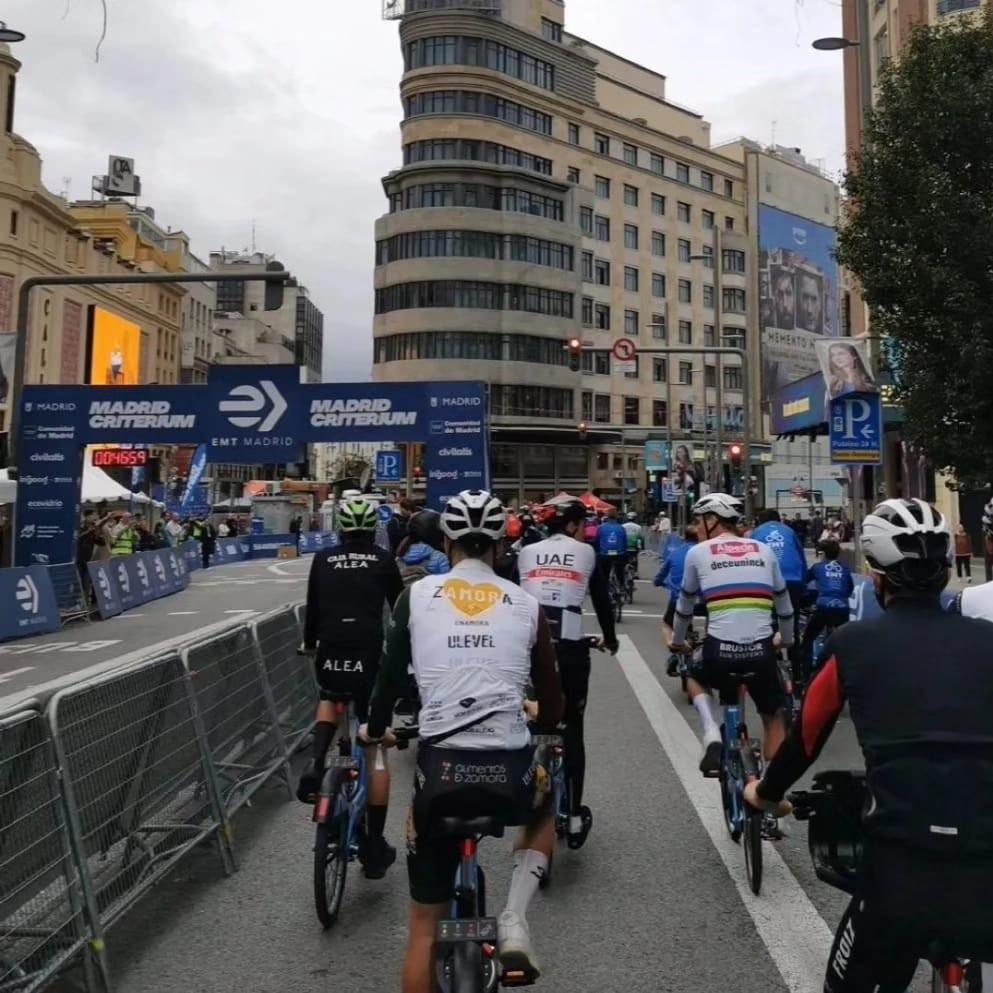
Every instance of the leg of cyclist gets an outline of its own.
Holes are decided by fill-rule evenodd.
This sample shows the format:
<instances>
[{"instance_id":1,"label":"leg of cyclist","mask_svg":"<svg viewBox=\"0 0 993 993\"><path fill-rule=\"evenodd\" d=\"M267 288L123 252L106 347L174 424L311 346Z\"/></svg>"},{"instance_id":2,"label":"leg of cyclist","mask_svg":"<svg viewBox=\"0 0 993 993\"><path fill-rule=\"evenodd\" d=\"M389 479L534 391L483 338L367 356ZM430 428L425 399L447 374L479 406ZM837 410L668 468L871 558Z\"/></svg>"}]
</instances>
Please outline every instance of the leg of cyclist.
<instances>
[{"instance_id":1,"label":"leg of cyclist","mask_svg":"<svg viewBox=\"0 0 993 993\"><path fill-rule=\"evenodd\" d=\"M554 818L546 806L537 820L525 826L515 842L511 880L505 909L499 918L499 941L501 961L504 968L531 970L538 971L538 965L531 943L526 916L530 904L547 872L549 862L556 840Z\"/></svg>"},{"instance_id":2,"label":"leg of cyclist","mask_svg":"<svg viewBox=\"0 0 993 993\"><path fill-rule=\"evenodd\" d=\"M628 557L626 553L616 555L613 559L613 566L615 578L619 589L623 592L626 588L626 573Z\"/></svg>"},{"instance_id":3,"label":"leg of cyclist","mask_svg":"<svg viewBox=\"0 0 993 993\"><path fill-rule=\"evenodd\" d=\"M410 907L407 944L402 973L402 993L435 993L437 987L435 973L434 951L438 924L445 917L451 902L422 903L413 898Z\"/></svg>"},{"instance_id":4,"label":"leg of cyclist","mask_svg":"<svg viewBox=\"0 0 993 993\"><path fill-rule=\"evenodd\" d=\"M786 701L780 680L779 669L776 654L770 638L767 643L765 657L757 661L753 667L757 674L748 680L748 691L763 722L763 756L769 761L776 753L786 737L786 726L783 712Z\"/></svg>"},{"instance_id":5,"label":"leg of cyclist","mask_svg":"<svg viewBox=\"0 0 993 993\"><path fill-rule=\"evenodd\" d=\"M369 879L379 879L385 876L387 869L396 861L396 849L385 840L384 834L388 810L390 787L390 775L386 750L379 745L370 745L364 749L368 780L368 789L366 809L366 825L367 847L364 864L365 877ZM370 676L362 689L356 692L354 698L355 713L361 725L367 722L370 696L378 669L378 651L366 655L363 661L363 667Z\"/></svg>"},{"instance_id":6,"label":"leg of cyclist","mask_svg":"<svg viewBox=\"0 0 993 993\"><path fill-rule=\"evenodd\" d=\"M584 843L591 827L591 818L584 815L582 804L585 777L586 759L584 737L584 720L591 667L589 647L584 644L568 645L560 642L558 655L565 706L563 720L565 726L563 736L565 748L565 771L570 812L569 835L570 848L580 848Z\"/></svg>"},{"instance_id":7,"label":"leg of cyclist","mask_svg":"<svg viewBox=\"0 0 993 993\"><path fill-rule=\"evenodd\" d=\"M701 772L705 775L713 775L720 770L721 742L720 728L714 714L711 687L715 683L710 668L714 649L707 644L711 639L707 639L702 654L692 656L687 684L687 691L700 718L702 731L702 738L705 750L699 766Z\"/></svg>"},{"instance_id":8,"label":"leg of cyclist","mask_svg":"<svg viewBox=\"0 0 993 993\"><path fill-rule=\"evenodd\" d=\"M326 760L326 756L336 731L334 702L325 698L325 693L322 689L321 697L317 706L313 736L313 759L305 768L300 778L297 791L298 800L305 803L312 803L320 787Z\"/></svg>"}]
</instances>

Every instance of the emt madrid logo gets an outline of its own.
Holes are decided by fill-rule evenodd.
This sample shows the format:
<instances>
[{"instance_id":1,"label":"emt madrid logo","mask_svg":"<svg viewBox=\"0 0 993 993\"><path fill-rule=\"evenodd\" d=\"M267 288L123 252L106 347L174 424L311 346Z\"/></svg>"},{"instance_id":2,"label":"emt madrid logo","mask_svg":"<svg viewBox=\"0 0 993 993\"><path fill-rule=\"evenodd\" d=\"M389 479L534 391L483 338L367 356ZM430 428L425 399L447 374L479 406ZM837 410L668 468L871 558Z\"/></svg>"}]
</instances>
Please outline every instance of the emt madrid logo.
<instances>
[{"instance_id":1,"label":"emt madrid logo","mask_svg":"<svg viewBox=\"0 0 993 993\"><path fill-rule=\"evenodd\" d=\"M271 380L261 380L258 386L242 385L232 388L228 394L228 399L222 400L219 405L219 410L228 415L227 420L235 427L246 429L256 427L260 432L267 433L274 429L288 408L286 400Z\"/></svg>"}]
</instances>

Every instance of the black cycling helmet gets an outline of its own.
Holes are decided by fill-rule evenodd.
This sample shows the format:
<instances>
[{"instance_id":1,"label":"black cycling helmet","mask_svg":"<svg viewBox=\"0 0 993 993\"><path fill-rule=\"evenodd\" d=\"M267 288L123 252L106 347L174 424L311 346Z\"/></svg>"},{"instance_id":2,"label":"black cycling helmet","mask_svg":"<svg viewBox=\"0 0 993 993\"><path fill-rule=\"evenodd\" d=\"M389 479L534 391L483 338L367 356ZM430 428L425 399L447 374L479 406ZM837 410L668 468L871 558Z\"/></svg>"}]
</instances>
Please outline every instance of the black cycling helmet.
<instances>
[{"instance_id":1,"label":"black cycling helmet","mask_svg":"<svg viewBox=\"0 0 993 993\"><path fill-rule=\"evenodd\" d=\"M408 524L408 533L412 541L426 544L437 550L442 550L444 546L444 537L441 527L441 514L431 509L424 509L417 512L410 517Z\"/></svg>"},{"instance_id":2,"label":"black cycling helmet","mask_svg":"<svg viewBox=\"0 0 993 993\"><path fill-rule=\"evenodd\" d=\"M546 521L546 525L550 533L557 533L563 531L571 523L579 523L585 521L587 514L587 508L577 499L554 504L554 513Z\"/></svg>"}]
</instances>

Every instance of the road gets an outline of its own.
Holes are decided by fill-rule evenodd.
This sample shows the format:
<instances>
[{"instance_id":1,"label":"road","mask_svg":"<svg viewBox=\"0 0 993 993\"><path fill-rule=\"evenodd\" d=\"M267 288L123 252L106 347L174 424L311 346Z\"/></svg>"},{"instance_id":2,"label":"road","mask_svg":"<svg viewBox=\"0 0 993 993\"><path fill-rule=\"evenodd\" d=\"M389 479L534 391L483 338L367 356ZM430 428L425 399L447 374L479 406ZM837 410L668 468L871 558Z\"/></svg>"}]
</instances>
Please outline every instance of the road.
<instances>
[{"instance_id":1,"label":"road","mask_svg":"<svg viewBox=\"0 0 993 993\"><path fill-rule=\"evenodd\" d=\"M283 561L259 560L230 564L192 573L188 589L105 621L76 622L53 634L0 644L0 709L78 678L82 671L116 665L142 655L150 655L191 639L218 626L303 599L305 582L310 558Z\"/></svg>"},{"instance_id":2,"label":"road","mask_svg":"<svg viewBox=\"0 0 993 993\"><path fill-rule=\"evenodd\" d=\"M716 782L700 777L696 719L674 680L666 678L658 634L664 595L642 582L622 625L622 647L617 657L595 655L587 723L589 764L587 800L594 812L594 829L581 852L557 851L554 885L535 899L529 921L545 974L536 989L550 993L641 993L735 989L773 993L820 993L832 930L843 908L843 898L817 881L809 865L805 826L788 821L789 836L776 846L765 844L766 880L760 898L747 891L742 851L725 835ZM212 851L187 862L108 937L118 993L284 993L327 993L365 989L390 993L398 989L407 911L405 870L401 859L382 882L366 881L357 871L349 876L341 921L327 934L316 922L311 897L312 835L309 810L273 791L263 793L235 824L241 870L228 879L221 877ZM395 776L387 836L401 845L414 750L391 755ZM509 839L485 841L481 858L488 871L491 911L498 913L509 881ZM857 768L862 764L850 723L842 717L818 767ZM922 970L912 991L926 990Z\"/></svg>"}]
</instances>

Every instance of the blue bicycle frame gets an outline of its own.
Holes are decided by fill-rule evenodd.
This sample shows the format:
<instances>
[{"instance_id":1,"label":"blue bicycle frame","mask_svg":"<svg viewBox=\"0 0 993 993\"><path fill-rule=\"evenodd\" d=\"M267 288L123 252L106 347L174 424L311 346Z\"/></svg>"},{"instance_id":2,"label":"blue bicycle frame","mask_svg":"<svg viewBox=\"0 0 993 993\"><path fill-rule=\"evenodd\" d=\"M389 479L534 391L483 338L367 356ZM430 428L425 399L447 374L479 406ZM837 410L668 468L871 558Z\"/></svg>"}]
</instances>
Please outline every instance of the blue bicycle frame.
<instances>
[{"instance_id":1,"label":"blue bicycle frame","mask_svg":"<svg viewBox=\"0 0 993 993\"><path fill-rule=\"evenodd\" d=\"M720 774L724 796L726 823L732 837L737 838L743 829L746 813L743 795L746 782L751 776L759 773L743 721L745 686L741 685L738 691L738 702L725 706L723 723L721 731L723 747Z\"/></svg>"},{"instance_id":2,"label":"blue bicycle frame","mask_svg":"<svg viewBox=\"0 0 993 993\"><path fill-rule=\"evenodd\" d=\"M347 838L348 858L352 859L356 851L360 832L363 828L368 792L368 770L363 746L356 746L358 721L354 716L351 704L338 703L335 708L337 722L344 727L338 742L345 744L344 753L333 757L328 771L344 769L334 796L334 811L327 810L327 804L319 801L315 813L315 821L325 821L330 816L347 816L348 824Z\"/></svg>"}]
</instances>

